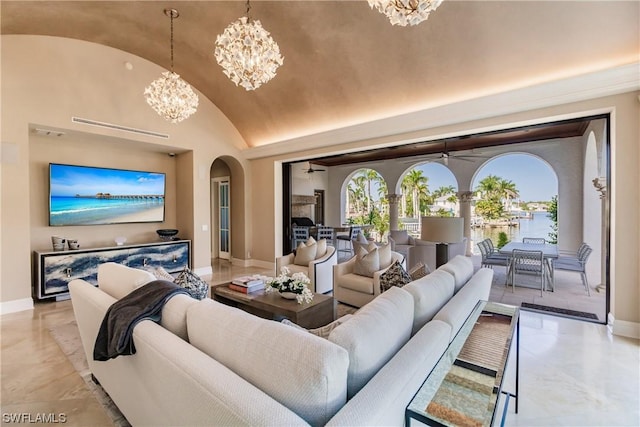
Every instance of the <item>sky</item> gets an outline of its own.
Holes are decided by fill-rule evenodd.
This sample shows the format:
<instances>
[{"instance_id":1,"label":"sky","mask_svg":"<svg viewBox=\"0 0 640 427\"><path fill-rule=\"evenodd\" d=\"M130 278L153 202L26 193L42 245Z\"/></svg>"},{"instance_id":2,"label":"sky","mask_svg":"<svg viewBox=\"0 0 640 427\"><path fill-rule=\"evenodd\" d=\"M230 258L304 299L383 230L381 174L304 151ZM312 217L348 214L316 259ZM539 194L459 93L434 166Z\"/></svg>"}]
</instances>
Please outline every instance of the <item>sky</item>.
<instances>
[{"instance_id":1,"label":"sky","mask_svg":"<svg viewBox=\"0 0 640 427\"><path fill-rule=\"evenodd\" d=\"M482 179L489 175L493 175L514 182L520 194L520 201L548 201L558 193L557 177L549 165L537 158L529 155L519 154L508 154L489 161L481 168L471 184L474 189ZM457 188L457 183L452 173L444 166L436 161L418 166L429 179L428 184L431 191L443 186L452 185ZM457 160L449 160L454 163Z\"/></svg>"}]
</instances>

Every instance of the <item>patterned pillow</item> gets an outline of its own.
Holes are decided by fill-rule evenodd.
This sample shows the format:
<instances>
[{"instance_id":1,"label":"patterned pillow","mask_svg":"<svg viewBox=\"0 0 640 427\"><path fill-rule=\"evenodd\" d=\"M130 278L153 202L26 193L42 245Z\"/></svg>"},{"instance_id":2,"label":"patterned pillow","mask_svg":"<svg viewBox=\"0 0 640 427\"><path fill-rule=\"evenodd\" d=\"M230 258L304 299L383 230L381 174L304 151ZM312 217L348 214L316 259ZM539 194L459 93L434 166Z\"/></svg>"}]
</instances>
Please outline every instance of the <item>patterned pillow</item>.
<instances>
[{"instance_id":1,"label":"patterned pillow","mask_svg":"<svg viewBox=\"0 0 640 427\"><path fill-rule=\"evenodd\" d=\"M406 284L412 281L411 277L409 275L403 267L398 261L395 261L385 272L380 275L380 287L381 292L385 292L393 286L402 287Z\"/></svg>"},{"instance_id":2,"label":"patterned pillow","mask_svg":"<svg viewBox=\"0 0 640 427\"><path fill-rule=\"evenodd\" d=\"M174 283L186 289L192 297L196 299L201 300L207 297L209 291L209 287L208 283L204 281L198 276L192 272L189 268L185 266L185 269L175 278Z\"/></svg>"},{"instance_id":3,"label":"patterned pillow","mask_svg":"<svg viewBox=\"0 0 640 427\"><path fill-rule=\"evenodd\" d=\"M174 277L162 267L158 267L152 271L151 272L157 279L161 280L165 280L169 281L174 282Z\"/></svg>"},{"instance_id":4,"label":"patterned pillow","mask_svg":"<svg viewBox=\"0 0 640 427\"><path fill-rule=\"evenodd\" d=\"M427 266L422 262L420 262L414 266L408 273L412 280L417 280L431 273L431 272L428 266Z\"/></svg>"}]
</instances>

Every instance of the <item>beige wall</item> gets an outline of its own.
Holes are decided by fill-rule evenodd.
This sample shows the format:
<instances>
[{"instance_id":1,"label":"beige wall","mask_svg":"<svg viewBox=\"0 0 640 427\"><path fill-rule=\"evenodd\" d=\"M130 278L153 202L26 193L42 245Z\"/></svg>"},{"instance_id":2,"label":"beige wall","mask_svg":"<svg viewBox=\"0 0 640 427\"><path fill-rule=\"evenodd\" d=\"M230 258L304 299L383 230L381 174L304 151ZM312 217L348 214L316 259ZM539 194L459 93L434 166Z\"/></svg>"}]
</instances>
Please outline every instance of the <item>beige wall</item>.
<instances>
[{"instance_id":1,"label":"beige wall","mask_svg":"<svg viewBox=\"0 0 640 427\"><path fill-rule=\"evenodd\" d=\"M48 227L44 221L43 205L46 201L46 183L41 166L49 161L47 153L61 163L90 163L112 167L124 166L144 170L159 168L171 173L174 188L165 225L180 228L181 234L193 240L193 264L196 269L210 270L210 232L202 227L210 222L210 166L216 158L223 156L235 159L235 172L243 173L247 166L240 152L246 145L235 128L213 104L201 95L198 112L182 123L172 124L159 117L146 103L142 94L144 88L165 70L145 60L106 46L75 40L42 36L3 35L1 57L2 96L1 123L2 159L0 172L1 188L0 302L3 313L31 300L31 254L33 250L48 248L47 237L54 234L73 234L84 245L103 245L122 232L133 241L156 240L154 236L155 225L136 225L77 227ZM72 116L167 134L167 139L72 123ZM67 132L60 146L35 136L30 130L33 126L57 129ZM251 198L251 189L241 189L244 198ZM173 161L166 156L169 151L179 153ZM244 229L242 214L236 225ZM125 61L133 65L132 71L125 68ZM84 134L77 137L68 137L71 133Z\"/></svg>"},{"instance_id":2,"label":"beige wall","mask_svg":"<svg viewBox=\"0 0 640 427\"><path fill-rule=\"evenodd\" d=\"M471 133L475 130L499 126L506 127L510 124L534 121L539 122L579 115L612 112L612 217L611 284L611 312L617 324L624 329L623 334L637 334L640 317L640 267L638 261L640 254L640 194L637 188L640 181L640 131L638 121L640 114L640 105L636 91L629 93L485 119L465 122L463 116L457 124L432 128L410 134L410 138L415 139L417 135L427 138L437 135ZM271 228L267 225L259 235L254 235L254 246L259 242L265 246L255 253L265 260L272 260L277 254L278 240L282 232L279 219L274 213L281 201L277 196L278 189L273 193L260 192L261 216L254 216L253 225L266 221L273 226L274 232L270 237ZM288 155L280 155L252 160L253 186L262 186L267 180L277 178L280 173L279 167L274 167L274 162L300 159L302 152L293 152ZM309 157L358 149L378 143L378 140L360 140L352 143L310 150L304 153ZM398 134L395 140L400 141L410 139L406 135ZM580 154L579 165L584 160ZM387 141L393 137L384 137Z\"/></svg>"}]
</instances>

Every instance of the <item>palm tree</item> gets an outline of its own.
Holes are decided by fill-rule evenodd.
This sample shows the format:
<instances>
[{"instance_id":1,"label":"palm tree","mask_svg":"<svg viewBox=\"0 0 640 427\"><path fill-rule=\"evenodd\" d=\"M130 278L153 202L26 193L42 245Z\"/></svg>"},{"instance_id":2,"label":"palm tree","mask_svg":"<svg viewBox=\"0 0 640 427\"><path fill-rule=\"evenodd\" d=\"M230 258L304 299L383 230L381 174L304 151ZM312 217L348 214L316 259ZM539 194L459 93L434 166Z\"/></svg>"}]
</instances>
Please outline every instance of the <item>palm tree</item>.
<instances>
[{"instance_id":1,"label":"palm tree","mask_svg":"<svg viewBox=\"0 0 640 427\"><path fill-rule=\"evenodd\" d=\"M499 190L501 195L505 200L505 207L509 212L511 209L511 200L516 198L520 195L516 187L516 184L509 180L501 179L499 186Z\"/></svg>"},{"instance_id":2,"label":"palm tree","mask_svg":"<svg viewBox=\"0 0 640 427\"><path fill-rule=\"evenodd\" d=\"M403 178L403 189L405 188L410 189L412 197L413 209L413 213L414 217L420 217L420 198L427 198L429 193L428 186L428 178L424 176L422 170L413 168Z\"/></svg>"}]
</instances>

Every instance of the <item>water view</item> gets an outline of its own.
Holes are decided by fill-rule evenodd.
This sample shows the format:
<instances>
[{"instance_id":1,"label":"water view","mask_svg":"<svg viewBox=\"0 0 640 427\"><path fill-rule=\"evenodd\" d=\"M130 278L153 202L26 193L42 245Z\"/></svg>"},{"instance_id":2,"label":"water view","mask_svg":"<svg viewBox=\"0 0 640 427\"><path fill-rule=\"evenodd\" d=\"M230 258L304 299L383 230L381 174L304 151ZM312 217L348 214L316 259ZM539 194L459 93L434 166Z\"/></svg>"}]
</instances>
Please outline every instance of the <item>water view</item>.
<instances>
[{"instance_id":1,"label":"water view","mask_svg":"<svg viewBox=\"0 0 640 427\"><path fill-rule=\"evenodd\" d=\"M505 232L509 241L521 241L523 237L540 237L549 240L548 234L552 231L552 222L547 212L534 212L531 219L519 219L519 226L509 227L480 227L471 229L471 236L474 254L480 254L478 249L476 243L489 237L496 244L498 241L498 236L500 232Z\"/></svg>"}]
</instances>

